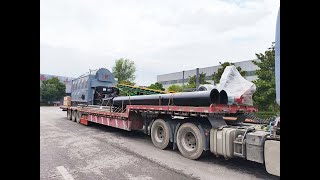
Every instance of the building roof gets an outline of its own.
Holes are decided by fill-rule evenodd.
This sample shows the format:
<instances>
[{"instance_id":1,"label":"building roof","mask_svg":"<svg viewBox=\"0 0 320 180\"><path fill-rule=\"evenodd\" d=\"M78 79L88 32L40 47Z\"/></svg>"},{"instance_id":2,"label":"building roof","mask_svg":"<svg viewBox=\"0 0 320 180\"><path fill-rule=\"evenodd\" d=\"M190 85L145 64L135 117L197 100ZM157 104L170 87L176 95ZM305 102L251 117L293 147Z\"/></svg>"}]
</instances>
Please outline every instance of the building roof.
<instances>
[{"instance_id":1,"label":"building roof","mask_svg":"<svg viewBox=\"0 0 320 180\"><path fill-rule=\"evenodd\" d=\"M157 75L160 76L169 75L177 73L178 74L179 74L183 71L195 71L196 68L192 69L186 70L176 71L178 72L174 72L163 74ZM253 60L248 60L236 62L231 62L229 63L234 63L237 67L240 63L241 64L254 61L259 60L257 59L251 59ZM220 64L218 65L210 66L199 68L200 69L207 69L219 67L221 66Z\"/></svg>"}]
</instances>

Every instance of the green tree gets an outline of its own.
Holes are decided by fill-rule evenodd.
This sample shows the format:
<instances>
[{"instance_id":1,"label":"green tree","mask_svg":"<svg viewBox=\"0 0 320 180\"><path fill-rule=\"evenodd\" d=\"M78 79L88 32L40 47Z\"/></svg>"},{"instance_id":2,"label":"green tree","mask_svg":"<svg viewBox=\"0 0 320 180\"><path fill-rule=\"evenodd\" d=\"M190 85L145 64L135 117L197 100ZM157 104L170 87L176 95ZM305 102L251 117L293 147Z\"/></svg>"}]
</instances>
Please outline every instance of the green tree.
<instances>
[{"instance_id":1,"label":"green tree","mask_svg":"<svg viewBox=\"0 0 320 180\"><path fill-rule=\"evenodd\" d=\"M168 87L168 91L179 92L183 91L182 90L182 87L178 85L172 84L174 85L172 85Z\"/></svg>"},{"instance_id":2,"label":"green tree","mask_svg":"<svg viewBox=\"0 0 320 180\"><path fill-rule=\"evenodd\" d=\"M151 89L164 91L166 89L164 89L162 84L157 82L154 84L152 84L146 88L148 88Z\"/></svg>"},{"instance_id":3,"label":"green tree","mask_svg":"<svg viewBox=\"0 0 320 180\"><path fill-rule=\"evenodd\" d=\"M220 82L221 77L226 67L231 65L235 65L234 63L226 62L223 63L219 62L219 63L222 67L218 69L218 72L212 75L212 79L216 84ZM244 71L242 71L241 67L237 67L237 69L242 76L245 76L246 72Z\"/></svg>"},{"instance_id":4,"label":"green tree","mask_svg":"<svg viewBox=\"0 0 320 180\"><path fill-rule=\"evenodd\" d=\"M260 68L260 69L256 71L258 78L258 79L252 82L256 85L257 89L253 96L254 104L256 106L260 109L258 110L267 111L273 111L275 112L279 110L279 107L276 102L276 98L275 77L275 50L274 43L272 43L271 47L262 54L263 53L256 54L257 58L261 61L254 61L252 62Z\"/></svg>"},{"instance_id":5,"label":"green tree","mask_svg":"<svg viewBox=\"0 0 320 180\"><path fill-rule=\"evenodd\" d=\"M132 83L135 79L135 75L136 69L134 61L132 61L128 59L121 58L115 61L115 66L113 66L112 70L115 78L117 78L119 83L128 82Z\"/></svg>"},{"instance_id":6,"label":"green tree","mask_svg":"<svg viewBox=\"0 0 320 180\"><path fill-rule=\"evenodd\" d=\"M43 81L40 87L40 95L43 101L49 102L52 101L57 101L64 97L65 96L65 92L66 88L65 84L61 83L58 78L55 77L44 81Z\"/></svg>"},{"instance_id":7,"label":"green tree","mask_svg":"<svg viewBox=\"0 0 320 180\"><path fill-rule=\"evenodd\" d=\"M189 81L187 85L186 84L186 88L196 88L196 75L190 77L189 75ZM200 73L200 79L199 84L210 84L209 82L205 81L206 73Z\"/></svg>"}]
</instances>

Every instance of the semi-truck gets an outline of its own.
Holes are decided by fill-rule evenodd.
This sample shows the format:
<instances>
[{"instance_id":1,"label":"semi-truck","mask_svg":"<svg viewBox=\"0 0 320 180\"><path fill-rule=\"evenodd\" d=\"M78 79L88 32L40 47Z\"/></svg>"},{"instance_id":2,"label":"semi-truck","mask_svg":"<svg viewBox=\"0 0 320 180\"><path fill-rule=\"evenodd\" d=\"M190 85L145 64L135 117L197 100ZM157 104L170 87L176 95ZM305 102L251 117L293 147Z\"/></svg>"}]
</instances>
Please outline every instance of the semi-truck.
<instances>
[{"instance_id":1,"label":"semi-truck","mask_svg":"<svg viewBox=\"0 0 320 180\"><path fill-rule=\"evenodd\" d=\"M236 158L241 158L259 163L264 163L267 171L271 174L280 176L280 124L278 121L270 123L270 129L266 130L262 124L248 123L245 121L250 114L259 111L255 106L246 105L241 103L241 98L229 104L227 93L223 90L213 89L209 91L203 91L176 93L164 93L156 91L148 95L120 96L111 96L107 93L98 101L95 96L88 96L92 99L86 98L72 101L77 102L66 106L61 106L62 110L67 111L67 119L87 126L91 123L95 123L113 127L129 131L136 130L141 130L145 133L151 136L154 146L160 149L167 149L170 144L172 144L173 150L178 149L183 156L190 159L196 160L202 155L204 151L209 151L218 156L224 157L225 159ZM119 89L115 86L109 86L106 81L105 84L102 83L98 85L103 88L112 89L112 93ZM88 83L87 89L98 89L90 83ZM71 88L77 92L79 88ZM128 86L125 91L130 91ZM108 71L96 71L99 73ZM136 92L137 87L132 90ZM82 95L77 93L77 97Z\"/></svg>"},{"instance_id":2,"label":"semi-truck","mask_svg":"<svg viewBox=\"0 0 320 180\"><path fill-rule=\"evenodd\" d=\"M168 93L161 91L148 91L147 95L139 95L144 89L139 89L139 94L135 96L117 97L119 89L116 87L112 73L105 69L97 71L95 75L83 76L73 81L72 104L65 106L61 106L61 109L67 112L67 119L85 125L92 123L100 124L129 131L136 130L141 130L145 133L151 136L152 142L155 147L163 150L168 149L169 144L172 144L173 150L178 149L183 156L189 159L196 160L202 155L204 151L208 151L219 157L227 159L234 158L241 158L246 160L264 164L267 172L276 176L280 176L280 116L268 124L246 123L246 118L252 113L258 112L257 108L253 106L241 104L238 100L236 104L228 104L224 102L222 96L224 93L215 89L209 91L178 93ZM279 49L280 42L276 42L276 77L279 81L279 75L280 47ZM276 41L279 39L280 19L280 9L279 9L277 22ZM280 106L280 95L277 86L277 101ZM118 86L126 88L126 92L130 92L130 86ZM139 87L131 87L135 93ZM105 105L103 101L108 101ZM266 125L270 129L265 129Z\"/></svg>"}]
</instances>

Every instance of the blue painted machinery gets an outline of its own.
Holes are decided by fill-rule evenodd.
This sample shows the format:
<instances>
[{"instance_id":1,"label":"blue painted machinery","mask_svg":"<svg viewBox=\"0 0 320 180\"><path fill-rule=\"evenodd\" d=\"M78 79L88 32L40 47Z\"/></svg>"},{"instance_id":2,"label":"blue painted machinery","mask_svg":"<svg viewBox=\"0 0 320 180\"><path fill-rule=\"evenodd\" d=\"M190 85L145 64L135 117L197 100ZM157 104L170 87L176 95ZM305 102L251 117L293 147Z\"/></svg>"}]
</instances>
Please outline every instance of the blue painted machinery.
<instances>
[{"instance_id":1,"label":"blue painted machinery","mask_svg":"<svg viewBox=\"0 0 320 180\"><path fill-rule=\"evenodd\" d=\"M95 105L100 105L102 104L102 100L103 98L107 98L112 96L116 93L117 94L119 93L115 87L116 83L114 76L109 70L104 68L100 68L100 69L93 71L92 71L73 80L72 79L71 98L72 105L82 104Z\"/></svg>"}]
</instances>

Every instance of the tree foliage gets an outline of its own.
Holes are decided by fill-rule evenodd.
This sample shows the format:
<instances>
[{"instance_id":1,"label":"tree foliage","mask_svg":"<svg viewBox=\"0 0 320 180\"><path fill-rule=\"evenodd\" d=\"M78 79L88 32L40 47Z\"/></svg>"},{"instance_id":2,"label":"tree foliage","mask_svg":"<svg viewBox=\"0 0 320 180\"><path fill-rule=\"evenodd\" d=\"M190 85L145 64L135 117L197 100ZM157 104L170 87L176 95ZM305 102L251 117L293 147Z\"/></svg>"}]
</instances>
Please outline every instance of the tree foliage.
<instances>
[{"instance_id":1,"label":"tree foliage","mask_svg":"<svg viewBox=\"0 0 320 180\"><path fill-rule=\"evenodd\" d=\"M118 80L119 84L122 84L134 86L135 84L135 83L130 81L122 80L120 83Z\"/></svg>"},{"instance_id":2,"label":"tree foliage","mask_svg":"<svg viewBox=\"0 0 320 180\"><path fill-rule=\"evenodd\" d=\"M192 76L189 76L189 81L187 85L186 84L186 88L196 88L196 75ZM206 74L207 73L200 73L199 76L200 74L200 79L199 84L211 84L205 80Z\"/></svg>"},{"instance_id":3,"label":"tree foliage","mask_svg":"<svg viewBox=\"0 0 320 180\"><path fill-rule=\"evenodd\" d=\"M183 91L182 90L182 87L178 85L174 84L168 87L168 91L179 92Z\"/></svg>"},{"instance_id":4,"label":"tree foliage","mask_svg":"<svg viewBox=\"0 0 320 180\"><path fill-rule=\"evenodd\" d=\"M263 53L256 54L257 58L261 61L254 61L253 63L259 67L260 69L256 71L258 78L258 79L252 82L256 85L257 89L253 96L254 104L256 106L261 110L266 111L278 111L279 107L276 102L276 98L275 77L275 50L274 43L272 43L271 47L262 54Z\"/></svg>"},{"instance_id":5,"label":"tree foliage","mask_svg":"<svg viewBox=\"0 0 320 180\"><path fill-rule=\"evenodd\" d=\"M154 84L152 84L146 88L148 88L151 89L164 91L166 89L164 89L162 84L157 82Z\"/></svg>"},{"instance_id":6,"label":"tree foliage","mask_svg":"<svg viewBox=\"0 0 320 180\"><path fill-rule=\"evenodd\" d=\"M115 66L113 66L112 70L115 78L117 78L119 83L128 82L132 83L135 79L135 75L136 69L134 61L132 61L128 59L121 58L115 61Z\"/></svg>"},{"instance_id":7,"label":"tree foliage","mask_svg":"<svg viewBox=\"0 0 320 180\"><path fill-rule=\"evenodd\" d=\"M218 69L218 72L212 75L212 79L216 84L220 82L221 77L226 67L231 65L235 65L234 63L226 62L223 63L219 62L219 63L222 67ZM242 76L245 76L245 73L247 72L243 71L242 71L241 67L237 67L237 69Z\"/></svg>"},{"instance_id":8,"label":"tree foliage","mask_svg":"<svg viewBox=\"0 0 320 180\"><path fill-rule=\"evenodd\" d=\"M65 84L61 83L58 78L55 77L50 79L43 81L40 87L40 95L43 101L58 101L65 96L65 92L66 88Z\"/></svg>"}]
</instances>

